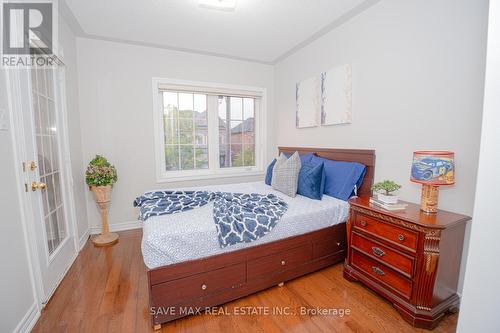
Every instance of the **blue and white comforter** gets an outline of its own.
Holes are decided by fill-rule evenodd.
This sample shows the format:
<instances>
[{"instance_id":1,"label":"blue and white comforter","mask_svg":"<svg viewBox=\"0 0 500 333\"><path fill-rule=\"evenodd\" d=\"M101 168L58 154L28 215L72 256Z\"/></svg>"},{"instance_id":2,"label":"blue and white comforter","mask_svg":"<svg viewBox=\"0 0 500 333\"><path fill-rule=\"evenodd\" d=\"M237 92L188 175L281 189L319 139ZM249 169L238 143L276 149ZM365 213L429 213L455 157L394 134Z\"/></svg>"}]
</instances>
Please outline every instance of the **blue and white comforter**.
<instances>
[{"instance_id":1,"label":"blue and white comforter","mask_svg":"<svg viewBox=\"0 0 500 333\"><path fill-rule=\"evenodd\" d=\"M140 207L139 218L144 221L153 216L179 213L203 206L214 200L213 219L216 226L221 249L230 245L245 242L251 242L262 237L271 231L287 210L288 204L276 195L272 194L265 195L253 193L249 194L224 192L198 191L150 191L135 199L134 206Z\"/></svg>"}]
</instances>

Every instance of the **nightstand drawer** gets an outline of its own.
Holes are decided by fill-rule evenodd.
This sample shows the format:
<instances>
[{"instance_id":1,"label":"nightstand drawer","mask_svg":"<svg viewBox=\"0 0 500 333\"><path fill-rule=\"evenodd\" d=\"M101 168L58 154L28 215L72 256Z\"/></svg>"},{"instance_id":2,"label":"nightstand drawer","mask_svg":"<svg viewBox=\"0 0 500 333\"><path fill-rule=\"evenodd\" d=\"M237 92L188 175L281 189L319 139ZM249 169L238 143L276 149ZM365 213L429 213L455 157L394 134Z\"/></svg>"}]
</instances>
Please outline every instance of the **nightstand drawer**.
<instances>
[{"instance_id":1,"label":"nightstand drawer","mask_svg":"<svg viewBox=\"0 0 500 333\"><path fill-rule=\"evenodd\" d=\"M409 278L413 277L414 273L414 268L415 258L412 257L385 246L378 242L360 234L353 232L351 241L352 243L352 248L357 250L372 258L389 266Z\"/></svg>"},{"instance_id":2,"label":"nightstand drawer","mask_svg":"<svg viewBox=\"0 0 500 333\"><path fill-rule=\"evenodd\" d=\"M381 238L391 243L405 248L413 252L417 251L418 233L413 231L380 221L362 214L357 213L355 218L354 225L357 229Z\"/></svg>"},{"instance_id":3,"label":"nightstand drawer","mask_svg":"<svg viewBox=\"0 0 500 333\"><path fill-rule=\"evenodd\" d=\"M407 279L400 274L392 270L388 267L370 258L355 250L352 250L352 266L360 270L385 286L386 288L394 291L408 299L411 299L411 293L412 285L411 281Z\"/></svg>"}]
</instances>

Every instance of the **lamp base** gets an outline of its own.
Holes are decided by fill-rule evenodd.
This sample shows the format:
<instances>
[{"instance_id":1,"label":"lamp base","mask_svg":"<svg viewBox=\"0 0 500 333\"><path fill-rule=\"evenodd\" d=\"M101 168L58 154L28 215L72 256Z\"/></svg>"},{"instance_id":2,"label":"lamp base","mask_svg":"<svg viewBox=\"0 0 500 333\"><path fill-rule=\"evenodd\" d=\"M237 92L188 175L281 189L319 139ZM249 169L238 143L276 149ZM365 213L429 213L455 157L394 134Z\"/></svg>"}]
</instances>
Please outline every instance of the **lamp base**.
<instances>
[{"instance_id":1,"label":"lamp base","mask_svg":"<svg viewBox=\"0 0 500 333\"><path fill-rule=\"evenodd\" d=\"M435 213L437 212L438 200L439 188L440 187L431 185L425 184L422 185L421 200L421 206L420 208L423 212L428 213Z\"/></svg>"}]
</instances>

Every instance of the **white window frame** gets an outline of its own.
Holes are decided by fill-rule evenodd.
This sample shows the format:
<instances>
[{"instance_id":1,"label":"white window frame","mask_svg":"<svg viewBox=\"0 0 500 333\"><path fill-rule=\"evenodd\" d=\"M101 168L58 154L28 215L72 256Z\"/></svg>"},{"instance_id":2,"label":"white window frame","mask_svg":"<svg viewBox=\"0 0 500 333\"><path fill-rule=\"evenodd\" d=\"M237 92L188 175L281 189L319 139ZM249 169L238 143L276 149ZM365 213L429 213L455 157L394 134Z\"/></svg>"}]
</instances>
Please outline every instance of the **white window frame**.
<instances>
[{"instance_id":1,"label":"white window frame","mask_svg":"<svg viewBox=\"0 0 500 333\"><path fill-rule=\"evenodd\" d=\"M173 182L192 180L224 178L264 175L264 160L266 155L267 111L267 99L266 88L206 82L181 80L156 77L152 79L153 103L154 137L156 177L158 183ZM255 166L251 166L224 168L219 167L219 145L218 116L208 111L208 137L209 169L191 170L166 171L165 157L163 107L163 96L162 91L166 89L174 91L185 90L190 90L202 93L207 93L217 91L220 95L257 97L255 105ZM210 109L208 105L212 99L208 98L207 109ZM218 105L212 105L212 109L217 109Z\"/></svg>"}]
</instances>

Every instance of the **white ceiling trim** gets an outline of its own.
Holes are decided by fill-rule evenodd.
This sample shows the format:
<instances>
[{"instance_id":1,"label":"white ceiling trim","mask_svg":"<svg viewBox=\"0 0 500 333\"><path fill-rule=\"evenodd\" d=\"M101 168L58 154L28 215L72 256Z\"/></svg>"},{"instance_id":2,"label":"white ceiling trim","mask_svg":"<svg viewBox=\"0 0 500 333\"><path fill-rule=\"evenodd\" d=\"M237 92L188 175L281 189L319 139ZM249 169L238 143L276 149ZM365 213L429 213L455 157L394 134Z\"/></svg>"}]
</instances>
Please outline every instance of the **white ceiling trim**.
<instances>
[{"instance_id":1,"label":"white ceiling trim","mask_svg":"<svg viewBox=\"0 0 500 333\"><path fill-rule=\"evenodd\" d=\"M139 46L149 47L174 51L190 53L202 55L220 57L230 59L232 60L245 61L264 64L272 65L275 63L256 59L252 59L230 55L200 50L179 47L161 44L152 43L129 40L111 37L100 36L96 35L86 34L85 32L84 36L78 36L90 39L114 42Z\"/></svg>"},{"instance_id":2,"label":"white ceiling trim","mask_svg":"<svg viewBox=\"0 0 500 333\"><path fill-rule=\"evenodd\" d=\"M69 7L64 0L59 2L59 9L63 17L76 36L90 39L106 41L148 47L171 50L174 51L191 53L210 56L220 57L234 60L245 61L270 65L275 65L323 36L383 0L367 0L344 14L320 30L271 61L266 61L255 59L240 57L226 54L179 47L168 45L137 41L89 34L85 32Z\"/></svg>"}]
</instances>

